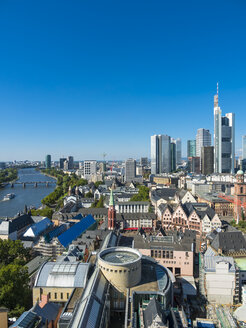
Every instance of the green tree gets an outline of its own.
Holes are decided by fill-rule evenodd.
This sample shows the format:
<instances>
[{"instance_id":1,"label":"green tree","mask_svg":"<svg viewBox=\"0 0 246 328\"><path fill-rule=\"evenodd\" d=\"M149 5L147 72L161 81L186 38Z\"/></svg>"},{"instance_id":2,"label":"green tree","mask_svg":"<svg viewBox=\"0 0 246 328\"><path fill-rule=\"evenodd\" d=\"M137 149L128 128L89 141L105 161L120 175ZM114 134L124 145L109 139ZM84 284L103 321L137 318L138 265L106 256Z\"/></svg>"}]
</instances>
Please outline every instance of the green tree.
<instances>
[{"instance_id":1,"label":"green tree","mask_svg":"<svg viewBox=\"0 0 246 328\"><path fill-rule=\"evenodd\" d=\"M100 184L101 186L103 183L103 181L98 181L94 183L95 187L98 188Z\"/></svg>"},{"instance_id":2,"label":"green tree","mask_svg":"<svg viewBox=\"0 0 246 328\"><path fill-rule=\"evenodd\" d=\"M104 197L102 196L100 196L100 198L95 207L98 208L104 208Z\"/></svg>"},{"instance_id":3,"label":"green tree","mask_svg":"<svg viewBox=\"0 0 246 328\"><path fill-rule=\"evenodd\" d=\"M51 208L47 207L43 208L45 209L40 209L36 210L32 209L31 212L32 215L36 216L40 216L49 217L47 218L52 219L53 212L54 212Z\"/></svg>"},{"instance_id":4,"label":"green tree","mask_svg":"<svg viewBox=\"0 0 246 328\"><path fill-rule=\"evenodd\" d=\"M139 186L139 190L138 194L132 196L130 200L131 201L149 201L149 188L145 186Z\"/></svg>"},{"instance_id":5,"label":"green tree","mask_svg":"<svg viewBox=\"0 0 246 328\"><path fill-rule=\"evenodd\" d=\"M28 285L29 283L29 278L27 268L20 265L14 264L9 264L0 268L0 306L4 306L10 310L10 316L20 316L23 312L23 311L31 306L31 291Z\"/></svg>"},{"instance_id":6,"label":"green tree","mask_svg":"<svg viewBox=\"0 0 246 328\"><path fill-rule=\"evenodd\" d=\"M14 240L4 240L0 239L0 266L7 265L12 263L16 264L23 265L28 262L31 258L30 250L29 250L25 248L20 240L12 241Z\"/></svg>"}]
</instances>

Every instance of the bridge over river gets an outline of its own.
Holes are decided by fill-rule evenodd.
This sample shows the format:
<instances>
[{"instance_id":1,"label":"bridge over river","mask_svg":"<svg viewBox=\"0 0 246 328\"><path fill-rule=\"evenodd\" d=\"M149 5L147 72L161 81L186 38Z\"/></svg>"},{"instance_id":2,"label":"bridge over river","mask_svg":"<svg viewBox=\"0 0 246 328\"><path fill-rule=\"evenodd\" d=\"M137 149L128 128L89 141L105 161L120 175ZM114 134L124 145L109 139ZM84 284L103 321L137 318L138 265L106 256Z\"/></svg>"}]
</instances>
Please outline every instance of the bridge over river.
<instances>
[{"instance_id":1,"label":"bridge over river","mask_svg":"<svg viewBox=\"0 0 246 328\"><path fill-rule=\"evenodd\" d=\"M35 187L38 187L38 185L46 185L46 187L49 187L49 185L53 185L57 183L56 182L55 180L53 181L49 180L51 181L30 181L22 182L18 181L10 182L11 189L12 188L14 188L14 185L22 185L24 189L25 188L27 184L32 185Z\"/></svg>"}]
</instances>

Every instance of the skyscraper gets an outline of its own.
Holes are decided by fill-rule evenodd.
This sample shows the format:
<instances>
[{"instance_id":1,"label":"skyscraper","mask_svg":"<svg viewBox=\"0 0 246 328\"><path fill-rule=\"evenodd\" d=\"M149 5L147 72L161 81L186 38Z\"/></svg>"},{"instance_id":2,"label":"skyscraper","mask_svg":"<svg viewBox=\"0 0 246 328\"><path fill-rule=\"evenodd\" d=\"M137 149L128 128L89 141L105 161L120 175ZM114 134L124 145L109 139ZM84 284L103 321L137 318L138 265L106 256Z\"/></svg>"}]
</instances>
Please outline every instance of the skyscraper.
<instances>
[{"instance_id":1,"label":"skyscraper","mask_svg":"<svg viewBox=\"0 0 246 328\"><path fill-rule=\"evenodd\" d=\"M213 173L214 171L214 147L212 146L208 146L206 147L202 147L201 154L201 173L204 175L208 175Z\"/></svg>"},{"instance_id":2,"label":"skyscraper","mask_svg":"<svg viewBox=\"0 0 246 328\"><path fill-rule=\"evenodd\" d=\"M159 167L159 137L158 135L154 135L152 136L151 137L151 173L154 174L158 174L160 172Z\"/></svg>"},{"instance_id":3,"label":"skyscraper","mask_svg":"<svg viewBox=\"0 0 246 328\"><path fill-rule=\"evenodd\" d=\"M235 117L234 113L228 113L224 116L222 116L222 112L218 104L218 83L217 86L217 93L214 97L214 173L234 173L235 149Z\"/></svg>"},{"instance_id":4,"label":"skyscraper","mask_svg":"<svg viewBox=\"0 0 246 328\"><path fill-rule=\"evenodd\" d=\"M177 165L176 160L177 151L176 150L176 146L177 146L175 142L172 141L170 146L171 148L171 170L172 172L176 170Z\"/></svg>"},{"instance_id":5,"label":"skyscraper","mask_svg":"<svg viewBox=\"0 0 246 328\"><path fill-rule=\"evenodd\" d=\"M151 136L151 174L169 173L171 170L171 140L170 136L164 135L153 135L155 136Z\"/></svg>"},{"instance_id":6,"label":"skyscraper","mask_svg":"<svg viewBox=\"0 0 246 328\"><path fill-rule=\"evenodd\" d=\"M246 135L242 136L242 160L245 160L246 158Z\"/></svg>"},{"instance_id":7,"label":"skyscraper","mask_svg":"<svg viewBox=\"0 0 246 328\"><path fill-rule=\"evenodd\" d=\"M211 135L209 131L209 130L202 129L198 129L197 131L196 140L196 157L200 157L201 159L201 153L202 147L206 147L211 146Z\"/></svg>"},{"instance_id":8,"label":"skyscraper","mask_svg":"<svg viewBox=\"0 0 246 328\"><path fill-rule=\"evenodd\" d=\"M187 158L190 157L196 157L196 140L188 140L187 143Z\"/></svg>"},{"instance_id":9,"label":"skyscraper","mask_svg":"<svg viewBox=\"0 0 246 328\"><path fill-rule=\"evenodd\" d=\"M45 165L46 169L50 169L51 167L51 155L46 155L45 161Z\"/></svg>"},{"instance_id":10,"label":"skyscraper","mask_svg":"<svg viewBox=\"0 0 246 328\"><path fill-rule=\"evenodd\" d=\"M68 162L68 170L72 170L74 167L74 161L73 156L68 156L67 160Z\"/></svg>"},{"instance_id":11,"label":"skyscraper","mask_svg":"<svg viewBox=\"0 0 246 328\"><path fill-rule=\"evenodd\" d=\"M66 158L61 158L60 157L59 162L60 169L64 169L64 163L66 160Z\"/></svg>"},{"instance_id":12,"label":"skyscraper","mask_svg":"<svg viewBox=\"0 0 246 328\"><path fill-rule=\"evenodd\" d=\"M179 138L177 139L176 140L176 161L177 165L181 165L182 163L182 152L181 139Z\"/></svg>"},{"instance_id":13,"label":"skyscraper","mask_svg":"<svg viewBox=\"0 0 246 328\"><path fill-rule=\"evenodd\" d=\"M131 159L126 160L125 165L125 181L128 182L134 181L136 177L136 160L129 158Z\"/></svg>"}]
</instances>

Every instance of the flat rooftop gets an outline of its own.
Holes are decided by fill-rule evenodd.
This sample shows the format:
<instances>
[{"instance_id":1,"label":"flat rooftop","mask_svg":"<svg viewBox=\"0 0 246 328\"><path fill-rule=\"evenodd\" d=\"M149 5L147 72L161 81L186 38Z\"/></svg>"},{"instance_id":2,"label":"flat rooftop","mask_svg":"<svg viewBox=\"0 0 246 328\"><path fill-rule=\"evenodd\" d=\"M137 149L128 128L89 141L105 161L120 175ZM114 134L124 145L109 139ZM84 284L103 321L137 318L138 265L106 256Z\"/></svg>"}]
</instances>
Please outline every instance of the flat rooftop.
<instances>
[{"instance_id":1,"label":"flat rooftop","mask_svg":"<svg viewBox=\"0 0 246 328\"><path fill-rule=\"evenodd\" d=\"M105 254L104 254L100 257L105 261L112 263L119 263L117 264L124 263L130 263L138 259L139 257L138 255L130 252L122 251L114 251L116 252L112 252Z\"/></svg>"},{"instance_id":2,"label":"flat rooftop","mask_svg":"<svg viewBox=\"0 0 246 328\"><path fill-rule=\"evenodd\" d=\"M143 259L142 257L142 270L141 281L135 286L131 288L130 289L130 295L132 295L134 291L135 292L161 292L167 288L169 282L169 278L168 274L163 267L162 267L156 263L156 262L144 257Z\"/></svg>"}]
</instances>

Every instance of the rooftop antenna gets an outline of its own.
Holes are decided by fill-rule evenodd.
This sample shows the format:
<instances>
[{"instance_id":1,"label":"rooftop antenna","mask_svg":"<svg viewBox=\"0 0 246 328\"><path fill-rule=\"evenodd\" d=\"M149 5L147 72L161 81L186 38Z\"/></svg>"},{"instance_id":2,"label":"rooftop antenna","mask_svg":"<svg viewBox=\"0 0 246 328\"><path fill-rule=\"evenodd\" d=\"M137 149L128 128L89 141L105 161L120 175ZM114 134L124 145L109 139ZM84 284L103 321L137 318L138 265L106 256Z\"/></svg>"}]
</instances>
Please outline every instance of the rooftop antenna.
<instances>
[{"instance_id":1,"label":"rooftop antenna","mask_svg":"<svg viewBox=\"0 0 246 328\"><path fill-rule=\"evenodd\" d=\"M219 89L219 85L217 81L217 95L218 97Z\"/></svg>"}]
</instances>

